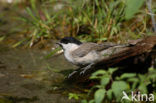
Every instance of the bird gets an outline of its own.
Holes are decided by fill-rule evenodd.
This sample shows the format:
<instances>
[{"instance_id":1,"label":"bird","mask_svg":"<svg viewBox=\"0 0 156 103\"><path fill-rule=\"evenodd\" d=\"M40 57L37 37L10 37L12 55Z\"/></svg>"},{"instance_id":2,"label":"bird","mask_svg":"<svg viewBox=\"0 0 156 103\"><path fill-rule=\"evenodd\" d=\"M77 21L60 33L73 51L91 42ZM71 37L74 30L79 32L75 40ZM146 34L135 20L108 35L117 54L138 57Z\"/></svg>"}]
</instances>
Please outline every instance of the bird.
<instances>
[{"instance_id":1,"label":"bird","mask_svg":"<svg viewBox=\"0 0 156 103\"><path fill-rule=\"evenodd\" d=\"M98 62L114 53L115 51L119 51L115 49L120 46L117 44L111 43L107 43L99 44L91 42L82 42L73 37L65 37L63 38L56 44L60 45L64 52L64 55L67 61L81 68L86 67L83 69L85 70L80 73L83 74L84 74L86 70L90 68L90 67ZM121 47L123 47L122 45ZM113 51L112 49L113 47Z\"/></svg>"}]
</instances>

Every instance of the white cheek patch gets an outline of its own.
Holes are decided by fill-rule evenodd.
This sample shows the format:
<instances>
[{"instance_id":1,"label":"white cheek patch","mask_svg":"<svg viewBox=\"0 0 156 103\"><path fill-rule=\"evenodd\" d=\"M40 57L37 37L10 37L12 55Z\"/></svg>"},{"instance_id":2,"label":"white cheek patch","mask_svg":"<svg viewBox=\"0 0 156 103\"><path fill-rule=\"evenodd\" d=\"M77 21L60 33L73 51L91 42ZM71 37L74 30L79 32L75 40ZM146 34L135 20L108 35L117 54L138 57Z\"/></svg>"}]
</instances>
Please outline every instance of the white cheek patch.
<instances>
[{"instance_id":1,"label":"white cheek patch","mask_svg":"<svg viewBox=\"0 0 156 103\"><path fill-rule=\"evenodd\" d=\"M64 55L66 59L70 62L74 64L74 59L71 52L78 48L80 46L72 43L67 43L69 44L62 44L64 51Z\"/></svg>"},{"instance_id":2,"label":"white cheek patch","mask_svg":"<svg viewBox=\"0 0 156 103\"><path fill-rule=\"evenodd\" d=\"M64 50L71 51L72 51L78 48L79 46L77 44L69 43L67 44L62 44Z\"/></svg>"}]
</instances>

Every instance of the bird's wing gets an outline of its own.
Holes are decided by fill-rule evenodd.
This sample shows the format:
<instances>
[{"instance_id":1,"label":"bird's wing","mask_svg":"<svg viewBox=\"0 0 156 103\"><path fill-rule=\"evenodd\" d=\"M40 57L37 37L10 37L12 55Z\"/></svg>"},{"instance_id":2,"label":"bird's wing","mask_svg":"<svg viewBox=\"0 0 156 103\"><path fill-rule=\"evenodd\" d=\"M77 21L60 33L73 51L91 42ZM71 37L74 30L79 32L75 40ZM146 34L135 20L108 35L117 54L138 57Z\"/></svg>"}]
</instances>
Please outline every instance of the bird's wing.
<instances>
[{"instance_id":1,"label":"bird's wing","mask_svg":"<svg viewBox=\"0 0 156 103\"><path fill-rule=\"evenodd\" d=\"M99 43L97 47L96 45L96 51L101 51L107 49L111 47L117 46L118 44L111 43L109 42L105 42L107 43L100 44Z\"/></svg>"},{"instance_id":2,"label":"bird's wing","mask_svg":"<svg viewBox=\"0 0 156 103\"><path fill-rule=\"evenodd\" d=\"M90 43L82 43L84 44L80 44L82 45L77 49L72 52L72 55L75 57L82 57L86 55L90 52L94 50L95 51L101 51L108 48L117 45L115 44L110 44L108 43L104 44L106 43L102 44Z\"/></svg>"},{"instance_id":3,"label":"bird's wing","mask_svg":"<svg viewBox=\"0 0 156 103\"><path fill-rule=\"evenodd\" d=\"M95 43L85 43L81 44L81 46L72 52L72 55L75 57L82 57L89 53L92 49L93 51L94 46L95 48L97 44Z\"/></svg>"}]
</instances>

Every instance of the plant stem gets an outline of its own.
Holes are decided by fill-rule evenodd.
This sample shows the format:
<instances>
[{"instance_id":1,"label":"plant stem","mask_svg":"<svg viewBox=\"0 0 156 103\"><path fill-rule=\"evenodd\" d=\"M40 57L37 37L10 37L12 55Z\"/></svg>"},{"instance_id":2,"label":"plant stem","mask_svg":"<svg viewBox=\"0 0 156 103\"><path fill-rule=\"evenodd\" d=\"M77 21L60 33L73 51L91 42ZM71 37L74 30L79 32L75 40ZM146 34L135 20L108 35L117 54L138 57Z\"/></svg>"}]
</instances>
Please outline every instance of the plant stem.
<instances>
[{"instance_id":1,"label":"plant stem","mask_svg":"<svg viewBox=\"0 0 156 103\"><path fill-rule=\"evenodd\" d=\"M153 14L151 6L152 0L147 0L147 6L150 13L149 15L151 16L153 28L154 28L154 32L156 33L156 22L154 16L156 14Z\"/></svg>"}]
</instances>

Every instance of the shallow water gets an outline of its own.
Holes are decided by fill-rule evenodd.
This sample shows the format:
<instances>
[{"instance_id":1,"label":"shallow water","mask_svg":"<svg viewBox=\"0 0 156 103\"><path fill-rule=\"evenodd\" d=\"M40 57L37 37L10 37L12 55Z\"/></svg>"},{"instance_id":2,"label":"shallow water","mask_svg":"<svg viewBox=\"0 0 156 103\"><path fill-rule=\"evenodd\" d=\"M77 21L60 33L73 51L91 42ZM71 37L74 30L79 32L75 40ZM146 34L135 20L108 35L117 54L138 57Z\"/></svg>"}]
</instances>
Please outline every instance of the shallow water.
<instances>
[{"instance_id":1,"label":"shallow water","mask_svg":"<svg viewBox=\"0 0 156 103\"><path fill-rule=\"evenodd\" d=\"M50 51L29 49L12 49L7 47L3 45L0 45L0 103L73 103L77 102L73 100L69 100L67 95L70 89L71 88L65 89L68 87L64 87L63 88L62 83L68 72L74 68L76 68L71 64L70 64L66 61L62 55L53 57L46 59L45 56L47 56Z\"/></svg>"}]
</instances>

